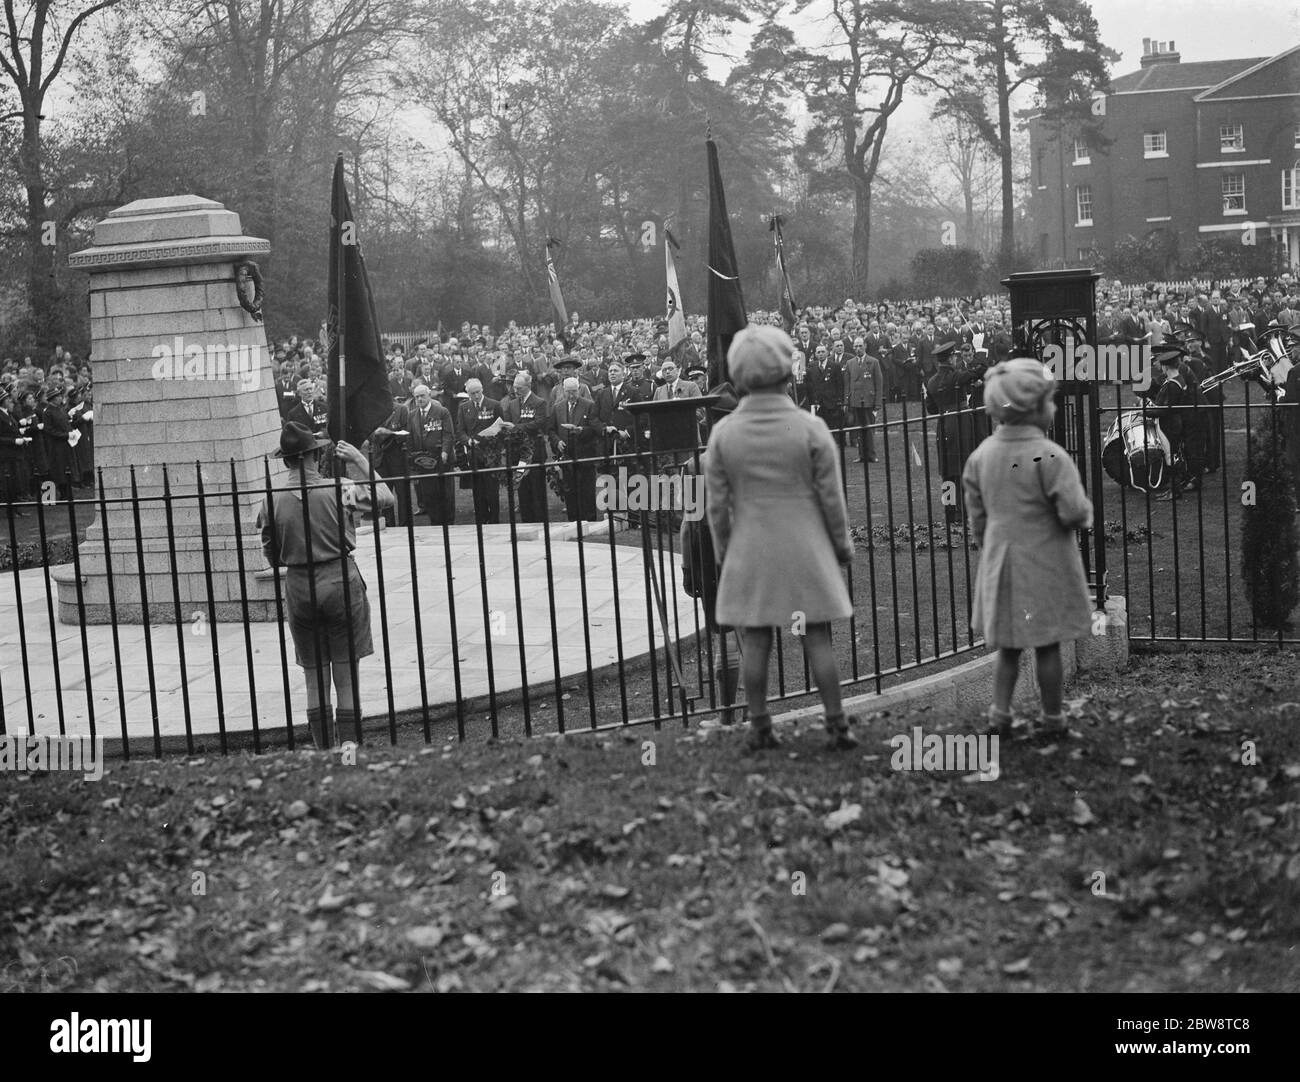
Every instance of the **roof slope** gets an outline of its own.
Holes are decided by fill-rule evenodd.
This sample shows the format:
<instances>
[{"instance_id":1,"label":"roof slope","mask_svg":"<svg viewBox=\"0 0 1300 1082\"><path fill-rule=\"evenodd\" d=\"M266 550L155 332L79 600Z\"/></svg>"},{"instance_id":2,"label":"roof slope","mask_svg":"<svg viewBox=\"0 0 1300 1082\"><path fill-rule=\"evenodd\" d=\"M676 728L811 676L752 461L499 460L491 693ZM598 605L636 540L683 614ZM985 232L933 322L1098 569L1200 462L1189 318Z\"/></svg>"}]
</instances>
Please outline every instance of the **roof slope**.
<instances>
[{"instance_id":1,"label":"roof slope","mask_svg":"<svg viewBox=\"0 0 1300 1082\"><path fill-rule=\"evenodd\" d=\"M1158 63L1116 78L1111 83L1110 93L1187 89L1204 89L1217 86L1271 59L1270 57L1182 63Z\"/></svg>"}]
</instances>

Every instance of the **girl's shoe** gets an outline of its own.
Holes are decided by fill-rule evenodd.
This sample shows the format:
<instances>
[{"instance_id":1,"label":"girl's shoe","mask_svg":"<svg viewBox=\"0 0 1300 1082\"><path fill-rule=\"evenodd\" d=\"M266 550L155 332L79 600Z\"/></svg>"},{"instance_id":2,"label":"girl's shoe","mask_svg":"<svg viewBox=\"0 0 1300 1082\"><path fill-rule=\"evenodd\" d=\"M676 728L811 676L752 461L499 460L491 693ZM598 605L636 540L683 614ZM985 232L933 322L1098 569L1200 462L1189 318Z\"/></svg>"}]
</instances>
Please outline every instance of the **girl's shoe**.
<instances>
[{"instance_id":1,"label":"girl's shoe","mask_svg":"<svg viewBox=\"0 0 1300 1082\"><path fill-rule=\"evenodd\" d=\"M779 748L781 743L774 734L769 717L751 719L751 730L746 746L748 751L754 752Z\"/></svg>"},{"instance_id":2,"label":"girl's shoe","mask_svg":"<svg viewBox=\"0 0 1300 1082\"><path fill-rule=\"evenodd\" d=\"M837 717L824 719L829 738L827 748L833 751L840 751L851 750L859 746L859 742L851 734L851 725L858 719L854 717L841 714Z\"/></svg>"},{"instance_id":3,"label":"girl's shoe","mask_svg":"<svg viewBox=\"0 0 1300 1082\"><path fill-rule=\"evenodd\" d=\"M988 726L985 730L985 735L996 736L1003 738L1010 738L1013 732L1014 714L1009 711L1002 711L991 705L987 713Z\"/></svg>"},{"instance_id":4,"label":"girl's shoe","mask_svg":"<svg viewBox=\"0 0 1300 1082\"><path fill-rule=\"evenodd\" d=\"M1045 737L1063 738L1069 735L1068 723L1063 713L1052 715L1041 713L1038 727L1038 734Z\"/></svg>"}]
</instances>

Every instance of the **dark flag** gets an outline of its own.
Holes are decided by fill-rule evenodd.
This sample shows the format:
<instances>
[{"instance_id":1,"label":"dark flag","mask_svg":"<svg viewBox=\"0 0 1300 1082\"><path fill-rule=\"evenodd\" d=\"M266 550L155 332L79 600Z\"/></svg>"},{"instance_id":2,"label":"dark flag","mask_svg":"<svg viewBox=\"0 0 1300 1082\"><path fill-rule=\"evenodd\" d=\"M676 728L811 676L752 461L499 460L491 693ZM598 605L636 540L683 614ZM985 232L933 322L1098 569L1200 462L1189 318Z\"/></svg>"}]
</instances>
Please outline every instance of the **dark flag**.
<instances>
[{"instance_id":1,"label":"dark flag","mask_svg":"<svg viewBox=\"0 0 1300 1082\"><path fill-rule=\"evenodd\" d=\"M794 299L784 256L782 227L783 221L779 215L773 215L770 224L770 229L774 234L777 267L780 275L780 294L779 307L784 327L787 333L792 333L797 320L797 305Z\"/></svg>"},{"instance_id":2,"label":"dark flag","mask_svg":"<svg viewBox=\"0 0 1300 1082\"><path fill-rule=\"evenodd\" d=\"M552 247L557 246L559 242L552 238L547 241L545 252L549 293L557 335L568 349L568 316L558 280L557 272L552 259L551 252Z\"/></svg>"},{"instance_id":3,"label":"dark flag","mask_svg":"<svg viewBox=\"0 0 1300 1082\"><path fill-rule=\"evenodd\" d=\"M709 234L707 316L707 344L710 385L714 386L730 379L726 363L726 353L734 334L747 325L747 320L719 166L716 144L710 138L706 143L709 180Z\"/></svg>"},{"instance_id":4,"label":"dark flag","mask_svg":"<svg viewBox=\"0 0 1300 1082\"><path fill-rule=\"evenodd\" d=\"M336 158L331 205L329 290L329 310L326 332L328 342L327 389L330 437L337 442L342 439L358 448L392 413L393 403L373 301L357 231L345 185L343 154Z\"/></svg>"}]
</instances>

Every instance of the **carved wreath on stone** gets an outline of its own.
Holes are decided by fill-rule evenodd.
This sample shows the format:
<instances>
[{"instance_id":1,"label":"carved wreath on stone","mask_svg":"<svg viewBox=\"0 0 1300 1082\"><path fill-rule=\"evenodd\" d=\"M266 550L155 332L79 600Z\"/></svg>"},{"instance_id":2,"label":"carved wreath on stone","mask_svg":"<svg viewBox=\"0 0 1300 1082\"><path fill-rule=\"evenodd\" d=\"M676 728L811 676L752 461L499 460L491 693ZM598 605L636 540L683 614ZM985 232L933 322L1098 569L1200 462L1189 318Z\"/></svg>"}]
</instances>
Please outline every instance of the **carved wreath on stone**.
<instances>
[{"instance_id":1,"label":"carved wreath on stone","mask_svg":"<svg viewBox=\"0 0 1300 1082\"><path fill-rule=\"evenodd\" d=\"M263 280L257 263L247 260L235 264L235 281L237 294L241 307L259 323L263 321L263 303L264 295Z\"/></svg>"}]
</instances>

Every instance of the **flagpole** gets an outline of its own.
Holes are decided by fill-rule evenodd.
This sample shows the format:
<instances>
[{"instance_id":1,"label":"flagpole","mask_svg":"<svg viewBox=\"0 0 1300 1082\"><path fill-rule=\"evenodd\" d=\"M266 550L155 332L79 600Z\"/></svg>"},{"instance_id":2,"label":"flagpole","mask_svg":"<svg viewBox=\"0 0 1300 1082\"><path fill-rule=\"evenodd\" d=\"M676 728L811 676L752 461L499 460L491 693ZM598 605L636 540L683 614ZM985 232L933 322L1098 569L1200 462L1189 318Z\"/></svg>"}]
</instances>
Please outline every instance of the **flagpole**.
<instances>
[{"instance_id":1,"label":"flagpole","mask_svg":"<svg viewBox=\"0 0 1300 1082\"><path fill-rule=\"evenodd\" d=\"M343 221L335 221L335 227L338 232L336 247L336 294L334 299L337 314L336 329L338 343L339 439L345 441L348 433L347 422L346 357L346 307L345 303L346 289L345 283L346 261L343 240ZM338 161L343 161L343 154L339 152ZM343 213L343 206L339 207L339 214Z\"/></svg>"}]
</instances>

